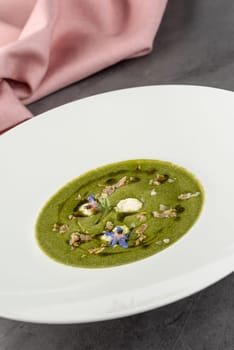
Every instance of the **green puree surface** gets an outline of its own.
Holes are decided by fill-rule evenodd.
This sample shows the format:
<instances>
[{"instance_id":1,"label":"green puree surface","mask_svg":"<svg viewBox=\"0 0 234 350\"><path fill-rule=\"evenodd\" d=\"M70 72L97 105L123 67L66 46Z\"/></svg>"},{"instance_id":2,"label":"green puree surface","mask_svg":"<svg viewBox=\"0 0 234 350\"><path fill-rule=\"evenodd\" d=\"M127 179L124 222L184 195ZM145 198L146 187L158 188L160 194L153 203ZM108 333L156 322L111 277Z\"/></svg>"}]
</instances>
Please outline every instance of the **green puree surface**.
<instances>
[{"instance_id":1,"label":"green puree surface","mask_svg":"<svg viewBox=\"0 0 234 350\"><path fill-rule=\"evenodd\" d=\"M201 185L194 175L183 168L168 162L156 160L130 160L104 166L86 173L71 181L62 188L47 202L39 215L36 225L36 238L41 249L50 257L58 262L76 267L95 268L110 267L130 263L153 255L168 247L184 235L188 231L198 218L204 201L204 193ZM143 206L135 212L119 212L116 208L120 201L131 197ZM86 216L82 211L82 207L89 203L89 195L93 196L96 208L90 216ZM120 245L121 241L112 241L116 236L115 227L127 228L128 233L122 235L125 246ZM73 233L82 239L75 242L70 241ZM123 185L117 185L122 178ZM109 232L106 237L105 232Z\"/></svg>"}]
</instances>

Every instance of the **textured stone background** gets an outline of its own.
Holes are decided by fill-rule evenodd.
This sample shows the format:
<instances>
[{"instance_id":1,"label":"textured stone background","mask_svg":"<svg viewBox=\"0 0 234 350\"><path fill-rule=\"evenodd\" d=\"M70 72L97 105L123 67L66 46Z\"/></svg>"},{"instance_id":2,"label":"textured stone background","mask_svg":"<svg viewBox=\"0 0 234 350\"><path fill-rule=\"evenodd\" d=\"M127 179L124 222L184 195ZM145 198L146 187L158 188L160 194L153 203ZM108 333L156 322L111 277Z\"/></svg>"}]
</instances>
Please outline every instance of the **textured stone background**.
<instances>
[{"instance_id":1,"label":"textured stone background","mask_svg":"<svg viewBox=\"0 0 234 350\"><path fill-rule=\"evenodd\" d=\"M30 105L30 110L36 115L61 104L101 92L123 88L136 86L158 84L190 84L210 86L234 90L234 0L170 0L156 40L154 50L149 56L122 62L76 84L70 86L39 101ZM65 349L96 350L115 350L119 349L142 350L234 350L234 274L210 287L194 295L175 303L159 309L126 318L103 322L77 325L40 325L0 319L0 350L61 350Z\"/></svg>"}]
</instances>

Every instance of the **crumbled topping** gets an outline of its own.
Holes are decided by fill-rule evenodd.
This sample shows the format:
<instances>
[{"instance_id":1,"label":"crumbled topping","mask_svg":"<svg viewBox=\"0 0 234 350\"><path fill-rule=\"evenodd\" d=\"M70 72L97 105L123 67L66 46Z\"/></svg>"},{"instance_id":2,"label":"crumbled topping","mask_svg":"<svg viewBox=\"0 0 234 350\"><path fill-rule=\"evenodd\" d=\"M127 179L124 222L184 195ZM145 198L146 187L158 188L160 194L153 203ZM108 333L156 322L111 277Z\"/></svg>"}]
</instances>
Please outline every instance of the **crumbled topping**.
<instances>
[{"instance_id":1,"label":"crumbled topping","mask_svg":"<svg viewBox=\"0 0 234 350\"><path fill-rule=\"evenodd\" d=\"M168 209L162 212L154 211L152 213L155 218L172 218L177 216L177 212L176 209Z\"/></svg>"},{"instance_id":2,"label":"crumbled topping","mask_svg":"<svg viewBox=\"0 0 234 350\"><path fill-rule=\"evenodd\" d=\"M192 198L192 197L196 197L200 195L200 192L197 192L193 194L192 193L188 193L180 194L178 197L178 199L182 200L186 200Z\"/></svg>"},{"instance_id":3,"label":"crumbled topping","mask_svg":"<svg viewBox=\"0 0 234 350\"><path fill-rule=\"evenodd\" d=\"M136 216L139 221L142 222L146 221L147 218L146 213L147 212L141 212L136 215Z\"/></svg>"},{"instance_id":4,"label":"crumbled topping","mask_svg":"<svg viewBox=\"0 0 234 350\"><path fill-rule=\"evenodd\" d=\"M71 215L68 216L68 219L71 220L75 219L76 217L75 216L71 214Z\"/></svg>"},{"instance_id":5,"label":"crumbled topping","mask_svg":"<svg viewBox=\"0 0 234 350\"><path fill-rule=\"evenodd\" d=\"M136 229L136 233L139 234L141 234L147 229L148 225L147 224L143 224L141 225Z\"/></svg>"},{"instance_id":6,"label":"crumbled topping","mask_svg":"<svg viewBox=\"0 0 234 350\"><path fill-rule=\"evenodd\" d=\"M70 237L69 244L72 247L77 247L82 243L87 242L92 240L92 236L84 234L77 232L73 232Z\"/></svg>"},{"instance_id":7,"label":"crumbled topping","mask_svg":"<svg viewBox=\"0 0 234 350\"><path fill-rule=\"evenodd\" d=\"M164 238L163 240L157 241L154 243L160 246L164 243L167 244L171 243L170 242L170 239L168 238Z\"/></svg>"},{"instance_id":8,"label":"crumbled topping","mask_svg":"<svg viewBox=\"0 0 234 350\"><path fill-rule=\"evenodd\" d=\"M152 189L150 193L151 196L153 196L157 195L157 193L155 189Z\"/></svg>"},{"instance_id":9,"label":"crumbled topping","mask_svg":"<svg viewBox=\"0 0 234 350\"><path fill-rule=\"evenodd\" d=\"M111 186L110 184L109 186L107 186L103 189L103 193L107 194L109 197L116 189L114 185Z\"/></svg>"},{"instance_id":10,"label":"crumbled topping","mask_svg":"<svg viewBox=\"0 0 234 350\"><path fill-rule=\"evenodd\" d=\"M138 246L145 240L146 236L144 233L148 226L147 224L143 224L139 226L136 230L137 237L135 243L136 246Z\"/></svg>"},{"instance_id":11,"label":"crumbled topping","mask_svg":"<svg viewBox=\"0 0 234 350\"><path fill-rule=\"evenodd\" d=\"M105 230L112 231L112 230L114 227L114 226L113 222L109 221L107 221L105 225Z\"/></svg>"},{"instance_id":12,"label":"crumbled topping","mask_svg":"<svg viewBox=\"0 0 234 350\"><path fill-rule=\"evenodd\" d=\"M125 185L127 178L127 176L125 176L119 180L115 185L116 190L117 189L123 186L124 185Z\"/></svg>"},{"instance_id":13,"label":"crumbled topping","mask_svg":"<svg viewBox=\"0 0 234 350\"><path fill-rule=\"evenodd\" d=\"M52 230L53 232L57 232L59 230L59 226L56 222L53 226Z\"/></svg>"},{"instance_id":14,"label":"crumbled topping","mask_svg":"<svg viewBox=\"0 0 234 350\"><path fill-rule=\"evenodd\" d=\"M65 224L60 225L56 223L53 225L52 231L54 232L58 232L62 234L63 233L67 232L69 229L69 225Z\"/></svg>"},{"instance_id":15,"label":"crumbled topping","mask_svg":"<svg viewBox=\"0 0 234 350\"><path fill-rule=\"evenodd\" d=\"M128 180L128 183L132 183L140 181L140 178L135 176L130 176Z\"/></svg>"},{"instance_id":16,"label":"crumbled topping","mask_svg":"<svg viewBox=\"0 0 234 350\"><path fill-rule=\"evenodd\" d=\"M105 248L104 244L103 246L102 244L101 246L93 248L88 249L88 252L91 254L98 254L102 252Z\"/></svg>"},{"instance_id":17,"label":"crumbled topping","mask_svg":"<svg viewBox=\"0 0 234 350\"><path fill-rule=\"evenodd\" d=\"M141 234L139 235L138 236L135 242L135 245L138 246L141 244L143 244L141 243L145 240L146 236L147 235Z\"/></svg>"},{"instance_id":18,"label":"crumbled topping","mask_svg":"<svg viewBox=\"0 0 234 350\"><path fill-rule=\"evenodd\" d=\"M68 231L69 229L69 225L65 224L64 224L60 226L59 229L59 233L64 233Z\"/></svg>"},{"instance_id":19,"label":"crumbled topping","mask_svg":"<svg viewBox=\"0 0 234 350\"><path fill-rule=\"evenodd\" d=\"M72 247L77 247L79 246L81 242L80 237L80 233L78 232L73 232L70 237L69 244Z\"/></svg>"},{"instance_id":20,"label":"crumbled topping","mask_svg":"<svg viewBox=\"0 0 234 350\"><path fill-rule=\"evenodd\" d=\"M79 194L78 194L75 199L75 200L79 200L83 197Z\"/></svg>"},{"instance_id":21,"label":"crumbled topping","mask_svg":"<svg viewBox=\"0 0 234 350\"><path fill-rule=\"evenodd\" d=\"M102 193L104 193L108 195L109 197L114 191L115 193L115 190L125 185L127 180L127 176L125 176L122 178L116 183L112 185L109 185L104 188Z\"/></svg>"},{"instance_id":22,"label":"crumbled topping","mask_svg":"<svg viewBox=\"0 0 234 350\"><path fill-rule=\"evenodd\" d=\"M168 206L164 205L165 204L160 204L159 209L160 211L164 211L168 209Z\"/></svg>"},{"instance_id":23,"label":"crumbled topping","mask_svg":"<svg viewBox=\"0 0 234 350\"><path fill-rule=\"evenodd\" d=\"M156 174L156 175L153 179L152 178L149 182L150 185L154 185L158 186L162 184L163 183L168 180L168 175Z\"/></svg>"}]
</instances>

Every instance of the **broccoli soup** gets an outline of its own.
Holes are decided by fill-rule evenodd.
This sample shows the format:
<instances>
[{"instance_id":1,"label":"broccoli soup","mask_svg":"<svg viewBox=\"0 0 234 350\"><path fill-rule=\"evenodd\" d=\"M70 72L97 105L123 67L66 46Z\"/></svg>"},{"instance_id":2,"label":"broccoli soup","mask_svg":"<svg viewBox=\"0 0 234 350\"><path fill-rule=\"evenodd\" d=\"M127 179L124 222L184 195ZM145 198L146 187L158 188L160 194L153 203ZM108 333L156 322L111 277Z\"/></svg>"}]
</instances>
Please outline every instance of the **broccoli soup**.
<instances>
[{"instance_id":1,"label":"broccoli soup","mask_svg":"<svg viewBox=\"0 0 234 350\"><path fill-rule=\"evenodd\" d=\"M198 180L187 170L171 163L157 160L130 160L104 166L88 172L73 180L58 191L46 204L39 215L36 225L36 238L41 249L50 257L56 261L70 266L91 268L112 267L118 265L130 263L153 255L160 252L171 245L187 232L199 217L204 199L204 195L202 187Z\"/></svg>"}]
</instances>

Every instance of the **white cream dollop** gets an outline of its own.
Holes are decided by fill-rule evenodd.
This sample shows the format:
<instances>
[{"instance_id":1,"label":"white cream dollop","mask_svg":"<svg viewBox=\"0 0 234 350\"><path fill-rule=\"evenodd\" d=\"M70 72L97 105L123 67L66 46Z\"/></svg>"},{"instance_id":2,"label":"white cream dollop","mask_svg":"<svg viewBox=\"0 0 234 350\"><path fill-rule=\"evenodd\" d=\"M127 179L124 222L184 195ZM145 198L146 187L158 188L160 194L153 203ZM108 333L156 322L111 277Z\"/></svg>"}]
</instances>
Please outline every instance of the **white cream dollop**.
<instances>
[{"instance_id":1,"label":"white cream dollop","mask_svg":"<svg viewBox=\"0 0 234 350\"><path fill-rule=\"evenodd\" d=\"M135 198L125 198L127 199L120 200L115 208L116 211L120 213L133 213L139 211L142 207L142 202Z\"/></svg>"}]
</instances>

